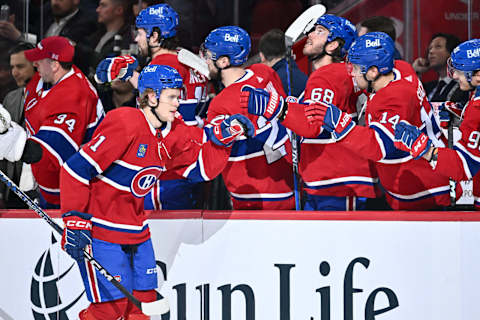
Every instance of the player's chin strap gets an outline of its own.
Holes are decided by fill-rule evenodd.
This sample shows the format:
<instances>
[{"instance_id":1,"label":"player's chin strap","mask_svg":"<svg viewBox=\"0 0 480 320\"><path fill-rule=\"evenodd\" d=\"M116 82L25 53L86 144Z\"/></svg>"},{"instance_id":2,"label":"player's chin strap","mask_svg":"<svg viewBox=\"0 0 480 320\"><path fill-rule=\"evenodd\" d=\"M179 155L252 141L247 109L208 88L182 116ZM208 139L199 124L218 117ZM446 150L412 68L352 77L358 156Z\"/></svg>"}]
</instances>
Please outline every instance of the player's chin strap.
<instances>
[{"instance_id":1,"label":"player's chin strap","mask_svg":"<svg viewBox=\"0 0 480 320\"><path fill-rule=\"evenodd\" d=\"M147 102L147 104L150 109L152 113L159 122L163 124L163 122L159 117L155 110L156 109L158 108L160 103L159 98L157 98L157 102L155 106L151 106L149 102Z\"/></svg>"},{"instance_id":2,"label":"player's chin strap","mask_svg":"<svg viewBox=\"0 0 480 320\"><path fill-rule=\"evenodd\" d=\"M363 76L364 78L367 82L368 83L367 90L368 93L372 93L373 92L373 88L372 84L377 80L378 80L381 75L380 73L375 77L376 78L372 80L368 80L366 76L366 73L364 73Z\"/></svg>"}]
</instances>

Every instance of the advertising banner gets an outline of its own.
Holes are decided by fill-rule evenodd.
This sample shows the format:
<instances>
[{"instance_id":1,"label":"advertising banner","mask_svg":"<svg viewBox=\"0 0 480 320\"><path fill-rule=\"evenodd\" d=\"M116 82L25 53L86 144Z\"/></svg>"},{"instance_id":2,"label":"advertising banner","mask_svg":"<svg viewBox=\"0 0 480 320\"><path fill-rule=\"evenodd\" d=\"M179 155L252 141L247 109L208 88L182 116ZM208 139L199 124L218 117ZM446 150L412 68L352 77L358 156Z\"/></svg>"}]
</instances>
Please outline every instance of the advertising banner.
<instances>
[{"instance_id":1,"label":"advertising banner","mask_svg":"<svg viewBox=\"0 0 480 320\"><path fill-rule=\"evenodd\" d=\"M257 212L253 213L204 213L202 218L175 219L175 214L155 213L149 223L156 255L161 293L169 298L171 308L170 319L251 320L255 319L284 320L384 319L395 320L416 319L455 320L479 319L480 279L479 273L480 253L477 249L480 238L479 214L473 213L437 213L367 212L359 216L353 213L333 215L326 213L294 213ZM2 217L0 221L1 265L0 319L77 319L77 313L88 305L77 266L60 248L58 239L53 237L49 226L42 219Z\"/></svg>"}]
</instances>

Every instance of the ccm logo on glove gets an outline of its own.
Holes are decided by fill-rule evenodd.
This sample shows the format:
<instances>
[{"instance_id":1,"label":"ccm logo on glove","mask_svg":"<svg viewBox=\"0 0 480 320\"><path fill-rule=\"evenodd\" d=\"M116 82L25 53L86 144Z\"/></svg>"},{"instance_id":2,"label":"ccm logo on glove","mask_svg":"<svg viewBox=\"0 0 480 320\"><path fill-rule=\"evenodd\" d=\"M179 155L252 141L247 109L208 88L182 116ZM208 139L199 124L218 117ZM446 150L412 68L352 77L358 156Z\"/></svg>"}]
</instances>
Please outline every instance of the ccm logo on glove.
<instances>
[{"instance_id":1,"label":"ccm logo on glove","mask_svg":"<svg viewBox=\"0 0 480 320\"><path fill-rule=\"evenodd\" d=\"M92 224L88 221L82 221L68 220L70 221L66 221L66 226L69 228L76 229L74 228L83 229L90 229L92 228Z\"/></svg>"},{"instance_id":2,"label":"ccm logo on glove","mask_svg":"<svg viewBox=\"0 0 480 320\"><path fill-rule=\"evenodd\" d=\"M422 135L421 134L420 139L418 139L413 147L413 149L415 154L418 153L419 149L420 148L424 147L425 142L426 142L427 137L426 135Z\"/></svg>"},{"instance_id":3,"label":"ccm logo on glove","mask_svg":"<svg viewBox=\"0 0 480 320\"><path fill-rule=\"evenodd\" d=\"M345 128L348 125L351 119L351 116L349 114L345 113L344 113L341 121L340 124L342 128L342 130L336 130L338 131L342 131L344 127Z\"/></svg>"}]
</instances>

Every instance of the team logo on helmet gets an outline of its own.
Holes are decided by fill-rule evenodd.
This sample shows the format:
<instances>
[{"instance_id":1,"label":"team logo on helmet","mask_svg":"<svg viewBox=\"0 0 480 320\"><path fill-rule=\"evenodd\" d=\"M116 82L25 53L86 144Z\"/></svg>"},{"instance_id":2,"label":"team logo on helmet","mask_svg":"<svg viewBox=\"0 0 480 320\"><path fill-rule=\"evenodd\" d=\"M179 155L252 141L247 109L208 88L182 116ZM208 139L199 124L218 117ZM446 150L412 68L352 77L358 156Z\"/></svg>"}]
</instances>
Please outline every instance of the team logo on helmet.
<instances>
[{"instance_id":1,"label":"team logo on helmet","mask_svg":"<svg viewBox=\"0 0 480 320\"><path fill-rule=\"evenodd\" d=\"M140 198L144 197L148 194L155 184L157 179L159 178L163 171L163 168L154 166L148 167L141 170L136 174L132 180L130 187L131 191L136 197Z\"/></svg>"}]
</instances>

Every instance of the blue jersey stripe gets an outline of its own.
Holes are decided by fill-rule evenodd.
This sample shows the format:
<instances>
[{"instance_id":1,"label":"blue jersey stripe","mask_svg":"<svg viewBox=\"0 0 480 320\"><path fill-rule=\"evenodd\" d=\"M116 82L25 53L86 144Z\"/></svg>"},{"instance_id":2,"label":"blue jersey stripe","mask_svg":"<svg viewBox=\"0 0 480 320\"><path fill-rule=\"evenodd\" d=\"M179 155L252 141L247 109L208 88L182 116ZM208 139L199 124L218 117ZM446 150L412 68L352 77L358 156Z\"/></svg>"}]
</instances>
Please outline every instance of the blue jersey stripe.
<instances>
[{"instance_id":1,"label":"blue jersey stripe","mask_svg":"<svg viewBox=\"0 0 480 320\"><path fill-rule=\"evenodd\" d=\"M73 154L77 152L77 146L74 145L62 134L60 132L41 128L35 137L43 142L52 148L61 158L63 162L69 159Z\"/></svg>"},{"instance_id":2,"label":"blue jersey stripe","mask_svg":"<svg viewBox=\"0 0 480 320\"><path fill-rule=\"evenodd\" d=\"M240 140L237 141L233 144L231 152L230 157L236 157L243 156L256 153L264 150L264 146L266 142L270 135L272 129L268 129L258 134L252 138ZM276 144L282 140L287 134L286 128L280 125L279 126L278 134L276 135L274 144Z\"/></svg>"},{"instance_id":3,"label":"blue jersey stripe","mask_svg":"<svg viewBox=\"0 0 480 320\"><path fill-rule=\"evenodd\" d=\"M86 180L89 181L93 178L99 174L93 165L92 165L82 156L80 152L75 154L69 159L68 163L68 167L77 174L77 175Z\"/></svg>"},{"instance_id":4,"label":"blue jersey stripe","mask_svg":"<svg viewBox=\"0 0 480 320\"><path fill-rule=\"evenodd\" d=\"M409 153L398 149L394 146L394 142L390 136L384 131L385 129L380 126L376 124L370 124L370 127L374 129L378 134L380 138L384 148L385 152L385 156L384 160L394 160L403 159L409 157L410 155Z\"/></svg>"}]
</instances>

